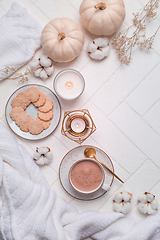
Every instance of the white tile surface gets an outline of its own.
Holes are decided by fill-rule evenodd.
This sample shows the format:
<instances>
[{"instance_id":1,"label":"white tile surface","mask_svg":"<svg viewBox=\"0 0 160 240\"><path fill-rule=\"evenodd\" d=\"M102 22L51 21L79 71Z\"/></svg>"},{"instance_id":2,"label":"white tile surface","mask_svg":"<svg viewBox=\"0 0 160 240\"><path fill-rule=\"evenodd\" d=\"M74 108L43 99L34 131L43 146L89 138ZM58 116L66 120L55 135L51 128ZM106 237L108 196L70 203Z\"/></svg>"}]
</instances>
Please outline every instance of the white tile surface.
<instances>
[{"instance_id":1,"label":"white tile surface","mask_svg":"<svg viewBox=\"0 0 160 240\"><path fill-rule=\"evenodd\" d=\"M5 106L8 99L13 92L20 86L16 81L6 80L0 82L0 121L6 125L9 130L26 149L33 156L36 146L49 146L53 153L53 160L48 166L40 167L43 174L46 178L51 188L55 191L57 195L62 197L68 202L73 204L80 213L86 210L113 211L112 206L113 195L118 191L127 190L133 194L133 204L131 214L140 220L144 218L137 210L137 197L144 191L150 191L157 196L160 202L160 195L159 191L160 183L160 163L159 159L160 153L160 78L160 30L157 34L153 45L153 49L148 51L140 49L134 49L133 59L129 65L122 65L118 59L115 50L111 47L110 55L105 59L99 62L91 60L88 55L86 48L88 42L93 40L95 37L83 28L80 20L79 9L82 0L21 0L16 1L26 8L31 15L38 20L43 28L52 18L67 17L75 21L80 25L85 36L85 43L80 56L73 61L65 64L54 63L55 69L54 73L47 81L43 81L31 75L28 83L35 83L45 85L54 91L53 86L53 81L56 74L61 70L65 68L73 68L81 72L84 76L86 85L84 93L76 101L69 102L59 99L62 107L62 115L60 123L56 130L48 137L43 140L35 141L28 141L17 136L9 129L5 119ZM83 143L86 144L96 146L104 150L110 156L115 168L115 172L126 182L122 185L116 178L111 188L103 197L93 201L85 202L75 199L66 193L60 183L58 176L59 165L62 159L68 151L79 145L61 134L61 127L63 115L65 111L78 109L79 108L87 108L90 112L94 120L97 130ZM132 24L132 13L137 11L149 1L147 0L124 0L126 11L126 18L120 29L121 30L126 28ZM157 18L147 26L147 31L148 35L153 34L160 24L160 7ZM0 18L7 12L14 0L0 0ZM38 58L43 53L42 48L35 53L34 59ZM26 65L20 71L24 72Z\"/></svg>"},{"instance_id":2,"label":"white tile surface","mask_svg":"<svg viewBox=\"0 0 160 240\"><path fill-rule=\"evenodd\" d=\"M158 54L151 50L150 52L142 52L138 50L137 49L133 55L133 60L134 61L130 62L129 66L124 65L119 68L104 84L95 94L91 99L91 101L95 104L107 115L108 115L127 97L131 91L136 88L141 81L152 71L155 66L157 66L160 60L160 56Z\"/></svg>"},{"instance_id":3,"label":"white tile surface","mask_svg":"<svg viewBox=\"0 0 160 240\"><path fill-rule=\"evenodd\" d=\"M155 164L160 167L159 155L160 153L160 135L155 132L146 122L125 103L122 103L113 113L110 117L112 120L117 126L122 131L129 137L137 147L141 149L143 153L147 155Z\"/></svg>"},{"instance_id":4,"label":"white tile surface","mask_svg":"<svg viewBox=\"0 0 160 240\"><path fill-rule=\"evenodd\" d=\"M154 105L144 116L144 118L155 131L157 131L158 134L160 134L160 100L158 101L154 104Z\"/></svg>"},{"instance_id":5,"label":"white tile surface","mask_svg":"<svg viewBox=\"0 0 160 240\"><path fill-rule=\"evenodd\" d=\"M106 151L111 158L114 158L117 162L118 163L131 174L135 172L143 163L146 159L146 156L133 144L123 132L119 130L117 126L107 117L106 117L104 113L99 110L96 106L91 103L88 103L84 106L89 109L92 115L94 120L97 127L97 131L93 134L93 137L98 144Z\"/></svg>"},{"instance_id":6,"label":"white tile surface","mask_svg":"<svg viewBox=\"0 0 160 240\"><path fill-rule=\"evenodd\" d=\"M160 88L159 73L160 65L157 65L150 73L132 92L126 99L127 103L139 114L143 116L154 104L159 98L160 96Z\"/></svg>"}]
</instances>

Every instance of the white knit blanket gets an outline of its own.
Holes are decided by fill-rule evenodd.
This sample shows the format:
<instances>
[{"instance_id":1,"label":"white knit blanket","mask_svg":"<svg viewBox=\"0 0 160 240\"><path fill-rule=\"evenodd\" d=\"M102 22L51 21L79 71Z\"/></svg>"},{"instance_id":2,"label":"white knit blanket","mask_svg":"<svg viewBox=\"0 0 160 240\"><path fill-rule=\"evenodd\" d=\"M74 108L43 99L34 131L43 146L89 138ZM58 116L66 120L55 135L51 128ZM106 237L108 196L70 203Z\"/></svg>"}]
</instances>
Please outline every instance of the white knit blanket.
<instances>
[{"instance_id":1,"label":"white knit blanket","mask_svg":"<svg viewBox=\"0 0 160 240\"><path fill-rule=\"evenodd\" d=\"M96 240L160 240L160 233L158 233L160 228L160 213L153 216L148 217L144 220L139 222L129 215L125 216L121 214L112 212L111 213L103 212L89 211L79 214L75 208L63 199L58 197L54 191L50 189L45 179L41 173L38 166L34 162L29 154L22 145L18 144L14 138L4 125L0 122L0 212L0 239L11 240L77 240L84 239L89 236Z\"/></svg>"},{"instance_id":2,"label":"white knit blanket","mask_svg":"<svg viewBox=\"0 0 160 240\"><path fill-rule=\"evenodd\" d=\"M30 60L34 56L35 52L40 46L40 40L42 29L38 21L31 16L26 9L19 4L15 2L6 14L0 18L0 80L5 79Z\"/></svg>"}]
</instances>

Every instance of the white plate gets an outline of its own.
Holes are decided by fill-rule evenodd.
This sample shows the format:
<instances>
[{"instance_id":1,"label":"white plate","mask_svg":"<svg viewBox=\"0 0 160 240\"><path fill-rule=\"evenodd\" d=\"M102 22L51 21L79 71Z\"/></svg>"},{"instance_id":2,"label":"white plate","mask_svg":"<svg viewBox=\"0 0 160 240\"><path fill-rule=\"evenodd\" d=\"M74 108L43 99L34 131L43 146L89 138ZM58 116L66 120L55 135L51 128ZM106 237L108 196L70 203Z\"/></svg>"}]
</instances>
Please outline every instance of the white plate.
<instances>
[{"instance_id":1,"label":"white plate","mask_svg":"<svg viewBox=\"0 0 160 240\"><path fill-rule=\"evenodd\" d=\"M101 161L107 166L114 172L114 169L112 161L106 153L100 149L96 147L87 145L83 145L75 148L70 151L65 155L60 164L59 171L59 178L62 186L68 194L77 199L82 200L93 200L98 198L105 194L107 191L101 188L97 191L95 193L89 194L83 194L78 192L72 188L69 182L68 175L70 168L74 162L79 161L77 160L83 159L85 158L84 154L84 150L89 147L93 147L96 151L96 155L99 160ZM111 186L113 182L114 176L111 174L105 169L104 168L105 174L105 182L110 186Z\"/></svg>"},{"instance_id":2,"label":"white plate","mask_svg":"<svg viewBox=\"0 0 160 240\"><path fill-rule=\"evenodd\" d=\"M59 123L61 115L61 108L60 103L58 99L54 93L48 88L44 86L35 84L28 84L30 85L26 85L19 88L12 94L8 100L6 105L5 114L6 120L9 126L14 133L23 138L29 140L39 140L44 138L48 136L55 130ZM31 133L22 131L17 125L10 117L10 112L12 109L11 102L14 97L20 92L25 91L32 86L36 87L39 91L44 93L46 96L46 97L51 99L53 103L53 118L52 118L50 126L45 130L43 130L40 134L36 135L32 135ZM25 111L29 114L31 118L36 119L37 117L38 108L37 108L32 104L30 104L26 109Z\"/></svg>"}]
</instances>

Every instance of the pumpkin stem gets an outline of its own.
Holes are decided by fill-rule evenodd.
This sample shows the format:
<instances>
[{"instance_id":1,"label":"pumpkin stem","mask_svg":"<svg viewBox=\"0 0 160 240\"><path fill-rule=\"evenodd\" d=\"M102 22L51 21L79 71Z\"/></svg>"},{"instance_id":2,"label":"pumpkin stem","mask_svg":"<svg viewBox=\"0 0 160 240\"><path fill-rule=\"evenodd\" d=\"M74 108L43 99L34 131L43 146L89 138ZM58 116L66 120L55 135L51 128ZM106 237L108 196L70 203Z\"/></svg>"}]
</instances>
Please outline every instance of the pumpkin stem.
<instances>
[{"instance_id":1,"label":"pumpkin stem","mask_svg":"<svg viewBox=\"0 0 160 240\"><path fill-rule=\"evenodd\" d=\"M106 4L104 3L99 3L94 6L96 9L102 10L106 9Z\"/></svg>"},{"instance_id":2,"label":"pumpkin stem","mask_svg":"<svg viewBox=\"0 0 160 240\"><path fill-rule=\"evenodd\" d=\"M64 32L60 32L59 34L58 32L58 40L63 40L66 36Z\"/></svg>"}]
</instances>

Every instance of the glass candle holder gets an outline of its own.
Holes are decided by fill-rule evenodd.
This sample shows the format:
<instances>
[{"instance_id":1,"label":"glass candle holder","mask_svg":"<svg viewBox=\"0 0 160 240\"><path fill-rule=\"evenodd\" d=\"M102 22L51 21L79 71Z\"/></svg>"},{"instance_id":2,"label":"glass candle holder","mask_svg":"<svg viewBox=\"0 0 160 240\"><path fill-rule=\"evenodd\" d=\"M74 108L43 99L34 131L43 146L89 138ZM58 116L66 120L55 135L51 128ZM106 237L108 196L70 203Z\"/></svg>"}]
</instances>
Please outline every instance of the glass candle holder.
<instances>
[{"instance_id":1,"label":"glass candle holder","mask_svg":"<svg viewBox=\"0 0 160 240\"><path fill-rule=\"evenodd\" d=\"M56 76L54 80L53 85L55 91L57 95L63 99L67 100L71 100L75 99L80 96L83 92L85 87L85 82L83 77L80 72L77 71L73 69L66 69L61 71L56 75Z\"/></svg>"},{"instance_id":2,"label":"glass candle holder","mask_svg":"<svg viewBox=\"0 0 160 240\"><path fill-rule=\"evenodd\" d=\"M86 109L81 109L83 110L78 110L68 111L64 113L64 117L62 122L62 126L61 133L70 139L80 144L90 136L96 129L96 127L90 114L88 110Z\"/></svg>"}]
</instances>

